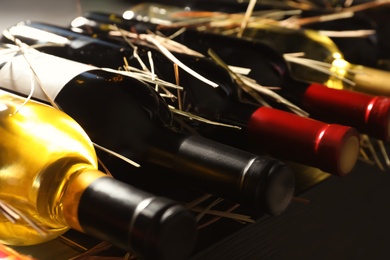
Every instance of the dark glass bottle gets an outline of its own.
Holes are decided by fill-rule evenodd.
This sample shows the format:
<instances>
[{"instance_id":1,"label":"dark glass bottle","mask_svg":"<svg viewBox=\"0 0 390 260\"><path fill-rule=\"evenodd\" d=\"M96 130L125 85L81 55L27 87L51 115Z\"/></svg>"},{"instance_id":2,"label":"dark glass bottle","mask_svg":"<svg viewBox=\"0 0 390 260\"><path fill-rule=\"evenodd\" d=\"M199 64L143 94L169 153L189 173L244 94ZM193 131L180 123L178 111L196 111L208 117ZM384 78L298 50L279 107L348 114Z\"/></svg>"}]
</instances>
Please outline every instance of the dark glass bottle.
<instances>
[{"instance_id":1,"label":"dark glass bottle","mask_svg":"<svg viewBox=\"0 0 390 260\"><path fill-rule=\"evenodd\" d=\"M319 82L333 88L344 88L376 95L382 95L389 96L390 94L387 84L390 77L389 71L353 63L345 59L344 55L332 39L325 35L321 34L316 30L300 28L289 28L275 24L258 22L259 23L249 23L240 34L240 38L248 38L253 41L259 41L273 48L281 54L296 53L304 53L304 58L319 62L329 66L326 70L333 73L333 76L328 73L321 72L312 65L308 66L288 61L291 73L296 77L302 80ZM153 15L163 9L164 13L160 13L159 20L159 25L169 25L177 20L176 16L179 12L176 7L151 3L143 3L135 9L130 8L123 15L131 12L135 20L138 17L137 10L152 10ZM187 12L186 15L181 14L179 20L182 25L192 20L191 26L205 28L210 32L219 33L236 37L239 27L239 23L227 26L217 26L211 25L210 21L200 20L194 21L191 16L191 12ZM381 39L379 43L383 58L383 48L386 44L385 37L385 32L387 27L383 26L383 15L381 21L381 28L377 27L377 32ZM142 18L147 21L147 14L141 13ZM349 79L354 83L353 85L341 79Z\"/></svg>"},{"instance_id":2,"label":"dark glass bottle","mask_svg":"<svg viewBox=\"0 0 390 260\"><path fill-rule=\"evenodd\" d=\"M297 79L290 75L287 64L281 56L272 49L263 44L245 39L239 39L235 37L229 37L216 34L189 30L179 35L176 40L199 52L206 53L209 48L213 50L226 64L250 69L248 76L264 86L268 86L281 87L275 91L299 106L310 114L310 117L331 123L336 123L353 126L360 132L385 141L390 140L390 98L383 96L376 96L353 91L330 88L318 83L308 83Z\"/></svg>"},{"instance_id":3,"label":"dark glass bottle","mask_svg":"<svg viewBox=\"0 0 390 260\"><path fill-rule=\"evenodd\" d=\"M94 143L120 154L141 164L151 164L170 169L174 175L191 183L194 187L239 203L257 212L266 212L270 214L280 214L289 204L294 188L294 176L288 166L278 160L259 156L195 135L184 132L174 126L171 112L165 102L152 87L136 79L88 65L40 52L31 52L11 58L12 62L4 64L0 71L1 87L27 95L31 91L21 86L29 86L31 70L24 57L27 57L47 92L49 98L37 87L34 93L34 97L47 102L51 99L64 111L73 117L86 131ZM355 133L348 131L349 136ZM11 76L18 73L16 78Z\"/></svg>"},{"instance_id":4,"label":"dark glass bottle","mask_svg":"<svg viewBox=\"0 0 390 260\"><path fill-rule=\"evenodd\" d=\"M292 76L283 57L272 48L260 42L194 30L187 30L175 38L175 40L205 55L210 48L227 64L250 69L248 76L264 86L275 86L281 88L279 93L307 111L311 117L320 120L352 126L361 132L386 141L390 139L390 99L386 97L376 96L352 91L328 88L324 85L313 83L307 83ZM83 26L80 22L77 28L86 32L88 28L96 33L107 34L108 24L114 24L121 28L129 30L133 28L138 29L144 28L148 25L143 21L138 23L134 20L127 20L117 16L100 13L85 13ZM167 28L158 30L167 35L174 33L176 29ZM117 41L122 41L122 37L117 37Z\"/></svg>"},{"instance_id":5,"label":"dark glass bottle","mask_svg":"<svg viewBox=\"0 0 390 260\"><path fill-rule=\"evenodd\" d=\"M180 80L185 90L185 103L183 107L191 107L190 112L216 121L241 127L241 131L236 128L216 127L210 131L199 128L203 134L210 138L216 138L230 145L240 145L240 149L254 148L251 152L266 153L278 158L309 165L337 175L344 175L350 172L356 161L358 144L358 133L354 128L336 124L329 124L316 120L303 117L277 109L241 102L238 98L237 88L233 87L235 83L226 70L209 59L179 53L175 53L180 60L202 75L207 75L220 87L214 88L183 71L180 72ZM42 51L86 63L91 63L96 66L104 66L114 68L121 66L123 57L126 57L130 65L139 66L138 60L133 56L133 49L74 32L60 27L47 24L30 22L26 24L21 24L9 29L10 33L27 44L50 43L50 38L40 37L36 40L34 35L47 33L51 37L55 36L69 42L62 46L50 46L38 48ZM138 55L148 65L148 51L152 52L156 72L158 76L170 82L174 82L173 64L160 52L154 48L137 44Z\"/></svg>"}]
</instances>

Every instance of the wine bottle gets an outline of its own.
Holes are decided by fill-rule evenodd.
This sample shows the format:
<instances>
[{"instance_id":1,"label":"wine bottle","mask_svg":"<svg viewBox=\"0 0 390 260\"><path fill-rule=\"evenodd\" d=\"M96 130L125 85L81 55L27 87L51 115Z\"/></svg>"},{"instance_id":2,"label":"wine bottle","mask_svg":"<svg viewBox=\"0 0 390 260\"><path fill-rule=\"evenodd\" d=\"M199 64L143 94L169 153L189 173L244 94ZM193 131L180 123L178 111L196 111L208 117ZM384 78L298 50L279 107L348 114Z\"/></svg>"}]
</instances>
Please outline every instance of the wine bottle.
<instances>
[{"instance_id":1,"label":"wine bottle","mask_svg":"<svg viewBox=\"0 0 390 260\"><path fill-rule=\"evenodd\" d=\"M92 66L40 52L27 53L29 62L33 67L49 96L35 88L34 97L47 102L51 99L64 111L73 117L85 130L96 144L142 164L151 164L170 169L175 177L186 180L194 187L236 202L257 212L278 215L287 207L291 199L294 187L294 175L287 165L275 159L263 157L216 142L195 134L189 134L174 126L172 115L167 105L157 92L149 85L134 78L118 73L105 70ZM23 71L30 71L29 66L20 54L0 69L0 79L2 87L27 95L30 90L23 87L30 81L29 73L22 75ZM58 68L50 69L51 64L58 64ZM347 129L348 137L354 133ZM21 76L14 78L15 73Z\"/></svg>"},{"instance_id":2,"label":"wine bottle","mask_svg":"<svg viewBox=\"0 0 390 260\"><path fill-rule=\"evenodd\" d=\"M240 102L238 98L237 88L232 87L235 83L227 71L209 59L179 53L175 53L180 60L201 75L208 75L219 86L215 88L183 71L180 72L180 81L185 82L184 86L186 99L183 107L190 107L192 113L219 122L240 127L242 129L223 127L212 128L213 132L218 130L223 131L224 135L211 133L207 138L216 137L223 138L230 145L244 145L237 148L247 150L246 143L255 144L256 151L249 148L251 152L268 154L274 157L309 165L337 175L345 175L351 171L356 161L358 144L358 133L354 128L336 124L329 124L316 120L303 117L277 109ZM117 69L122 63L123 56L128 58L128 63L139 67L138 59L133 56L133 49L122 46L73 32L60 27L47 24L29 22L29 24L19 24L16 30L9 29L13 36L29 44L44 43L45 38L34 39L37 30L71 41L64 46L49 44L44 47L38 47L41 51L97 66L106 66ZM152 52L156 74L169 82L174 82L174 74L172 62L156 49L138 44L137 48L139 57L147 64L149 59L148 52ZM202 131L203 136L210 131ZM47 43L52 43L49 36ZM216 141L223 142L221 138ZM33 33L29 36L29 31ZM346 156L342 156L345 152Z\"/></svg>"},{"instance_id":3,"label":"wine bottle","mask_svg":"<svg viewBox=\"0 0 390 260\"><path fill-rule=\"evenodd\" d=\"M308 112L313 119L352 126L361 132L382 140L390 140L389 122L390 118L390 99L386 97L379 97L351 91L327 88L321 84L309 83L296 79L290 75L287 64L282 56L271 48L259 42L194 30L187 30L176 37L175 40L198 52L207 55L208 49L212 49L224 62L233 66L250 69L247 75L262 85L282 87L279 93ZM133 20L126 20L115 15L89 12L72 25L74 29L86 33L90 31L101 38L108 33L110 23L120 28L127 29L135 28L140 29L148 27L147 23L143 22L138 23ZM176 29L163 29L159 31L167 35L173 34ZM118 37L118 41L122 41L122 44L128 45L122 37ZM153 25L148 28L152 29Z\"/></svg>"},{"instance_id":4,"label":"wine bottle","mask_svg":"<svg viewBox=\"0 0 390 260\"><path fill-rule=\"evenodd\" d=\"M277 52L263 44L245 39L241 39L234 37L228 37L211 33L194 31L189 30L179 35L176 40L197 51L207 54L207 50L210 48L225 62L236 67L248 68L249 72L246 76L255 80L260 84L264 86L268 86L281 87L276 92L285 97L309 113L311 117L323 121L353 126L360 132L385 141L390 140L390 97L376 96L358 92L354 92L346 90L327 88L326 86L316 83L308 83L296 79L290 75L286 62ZM248 57L244 59L241 57Z\"/></svg>"},{"instance_id":5,"label":"wine bottle","mask_svg":"<svg viewBox=\"0 0 390 260\"><path fill-rule=\"evenodd\" d=\"M0 179L1 185L0 200L13 208L21 217L14 222L4 214L0 216L0 241L5 244L22 246L38 244L56 238L71 228L109 242L123 249L131 251L147 259L182 259L187 257L193 249L196 241L197 227L193 214L176 202L166 198L158 197L119 181L98 170L97 160L94 148L88 136L76 121L63 112L45 104L31 100L26 102L25 98L0 90L1 153L0 160L1 168ZM46 232L38 232L34 226L40 226Z\"/></svg>"},{"instance_id":6,"label":"wine bottle","mask_svg":"<svg viewBox=\"0 0 390 260\"><path fill-rule=\"evenodd\" d=\"M314 30L308 29L300 29L288 28L273 24L257 22L259 23L248 23L244 30L242 31L241 36L255 41L259 41L278 51L281 55L292 53L304 53L306 59L315 61L324 62L323 66L328 65L331 67L325 69L333 74L320 72L311 64L302 65L287 59L292 74L296 77L303 80L322 83L332 88L345 88L360 92L363 92L375 95L381 95L390 96L387 85L390 77L390 72L370 67L363 66L359 64L354 64L345 59L343 54L332 40L328 37ZM215 26L215 22L211 23L207 23L203 22L199 24L195 22L187 26L197 27L205 29L210 32L228 34L236 37L239 25L223 26ZM169 24L173 14L177 13L177 7L171 13L169 5L162 6L151 3L142 3L144 9L151 9L151 6L157 6L155 12L160 8L165 10L164 17L160 15L160 25ZM347 83L339 78L349 79L353 84ZM138 17L131 7L127 12L133 12L134 17ZM181 25L184 25L183 21L186 17L181 15ZM188 12L187 17L192 17ZM141 9L138 5L137 10Z\"/></svg>"}]
</instances>

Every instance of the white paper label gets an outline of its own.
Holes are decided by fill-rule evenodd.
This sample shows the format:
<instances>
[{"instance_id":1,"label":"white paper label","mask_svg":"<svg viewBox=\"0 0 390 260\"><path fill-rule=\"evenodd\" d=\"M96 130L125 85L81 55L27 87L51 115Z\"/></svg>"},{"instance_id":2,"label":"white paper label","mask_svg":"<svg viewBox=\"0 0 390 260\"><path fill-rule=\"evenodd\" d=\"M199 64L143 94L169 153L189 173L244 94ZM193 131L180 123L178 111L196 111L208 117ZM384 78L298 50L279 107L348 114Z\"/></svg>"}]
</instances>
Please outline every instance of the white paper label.
<instances>
[{"instance_id":1,"label":"white paper label","mask_svg":"<svg viewBox=\"0 0 390 260\"><path fill-rule=\"evenodd\" d=\"M54 100L63 87L72 79L78 75L89 70L98 69L96 67L81 63L76 62L40 52L32 50L28 50L23 57L23 55L13 56L13 54L7 57L0 56L0 61L6 61L6 64L0 70L0 86L3 88L27 95L31 93L32 85L34 88L33 97L47 101Z\"/></svg>"}]
</instances>

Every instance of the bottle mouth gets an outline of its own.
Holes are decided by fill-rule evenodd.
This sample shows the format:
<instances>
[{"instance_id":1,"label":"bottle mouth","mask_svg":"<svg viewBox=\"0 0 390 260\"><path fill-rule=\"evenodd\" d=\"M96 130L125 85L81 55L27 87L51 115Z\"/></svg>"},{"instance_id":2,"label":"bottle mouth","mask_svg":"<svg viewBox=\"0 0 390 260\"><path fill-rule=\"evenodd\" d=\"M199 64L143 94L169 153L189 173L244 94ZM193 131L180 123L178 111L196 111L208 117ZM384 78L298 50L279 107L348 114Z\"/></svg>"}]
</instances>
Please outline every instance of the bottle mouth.
<instances>
[{"instance_id":1,"label":"bottle mouth","mask_svg":"<svg viewBox=\"0 0 390 260\"><path fill-rule=\"evenodd\" d=\"M356 163L358 157L358 153L360 144L359 142L359 138L355 136L351 136L349 137L348 137L341 149L340 153L339 162L340 175L342 176L347 174L352 171L352 170Z\"/></svg>"},{"instance_id":2,"label":"bottle mouth","mask_svg":"<svg viewBox=\"0 0 390 260\"><path fill-rule=\"evenodd\" d=\"M178 260L187 258L193 250L195 246L197 238L197 226L195 225L194 216L179 205L174 205L174 206L166 210L164 214L161 216L160 223L164 223L159 230L159 243L157 243L155 251L159 253L158 259L163 259L172 260L176 259ZM155 236L155 234L151 234L151 238Z\"/></svg>"},{"instance_id":3,"label":"bottle mouth","mask_svg":"<svg viewBox=\"0 0 390 260\"><path fill-rule=\"evenodd\" d=\"M142 252L145 259L178 260L187 258L191 253L195 246L197 239L197 225L193 214L180 205L174 204L167 207L168 200L160 197L156 198L148 202L148 204L140 213L135 220L138 232L133 232L134 236L130 238L134 247L135 252Z\"/></svg>"},{"instance_id":4,"label":"bottle mouth","mask_svg":"<svg viewBox=\"0 0 390 260\"><path fill-rule=\"evenodd\" d=\"M279 215L287 208L291 201L295 188L295 175L289 166L279 160L267 158L267 164L259 156L251 165L248 169L243 185L243 189L248 199L245 201L251 201L251 208L253 208L259 212L266 213L272 215ZM262 175L259 179L259 172Z\"/></svg>"},{"instance_id":5,"label":"bottle mouth","mask_svg":"<svg viewBox=\"0 0 390 260\"><path fill-rule=\"evenodd\" d=\"M278 215L282 213L286 209L290 203L294 193L295 183L295 179L291 169L286 165L280 163L274 165L271 169L268 176L268 184L265 191L265 202L268 213L274 215Z\"/></svg>"},{"instance_id":6,"label":"bottle mouth","mask_svg":"<svg viewBox=\"0 0 390 260\"><path fill-rule=\"evenodd\" d=\"M342 176L347 174L352 170L353 166L356 162L359 150L360 133L354 128L349 126L336 124L328 124L324 122L308 118L298 116L294 114L279 110L265 107L261 107L252 116L248 124L248 131L250 138L263 147L272 156L282 159L318 168L328 173Z\"/></svg>"},{"instance_id":7,"label":"bottle mouth","mask_svg":"<svg viewBox=\"0 0 390 260\"><path fill-rule=\"evenodd\" d=\"M355 129L350 127L334 124L330 124L321 134L321 138L319 138L317 146L317 152L319 157L323 158L323 169L335 175L344 176L350 173L355 165L358 158L359 151L360 147L360 136L359 132Z\"/></svg>"}]
</instances>

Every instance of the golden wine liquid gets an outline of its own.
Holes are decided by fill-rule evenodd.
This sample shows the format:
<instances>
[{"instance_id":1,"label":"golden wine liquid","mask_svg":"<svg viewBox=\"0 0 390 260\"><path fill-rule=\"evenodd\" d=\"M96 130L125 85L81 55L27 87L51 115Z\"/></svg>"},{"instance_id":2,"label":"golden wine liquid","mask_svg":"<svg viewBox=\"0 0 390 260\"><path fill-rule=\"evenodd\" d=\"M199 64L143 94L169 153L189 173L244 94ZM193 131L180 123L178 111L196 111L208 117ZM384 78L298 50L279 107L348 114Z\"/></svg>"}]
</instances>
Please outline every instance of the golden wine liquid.
<instances>
[{"instance_id":1,"label":"golden wine liquid","mask_svg":"<svg viewBox=\"0 0 390 260\"><path fill-rule=\"evenodd\" d=\"M47 241L60 235L67 230L68 226L63 216L63 209L62 200L67 184L76 173L85 169L97 169L97 160L92 143L81 127L72 119L64 113L54 108L34 101L30 101L23 105L25 99L0 90L0 200L16 209L19 214L31 220L48 231L48 236L43 236L27 222L22 217L13 224L4 214L0 214L0 243L12 245L31 245Z\"/></svg>"}]
</instances>

